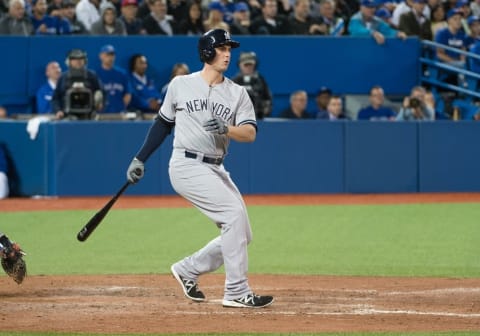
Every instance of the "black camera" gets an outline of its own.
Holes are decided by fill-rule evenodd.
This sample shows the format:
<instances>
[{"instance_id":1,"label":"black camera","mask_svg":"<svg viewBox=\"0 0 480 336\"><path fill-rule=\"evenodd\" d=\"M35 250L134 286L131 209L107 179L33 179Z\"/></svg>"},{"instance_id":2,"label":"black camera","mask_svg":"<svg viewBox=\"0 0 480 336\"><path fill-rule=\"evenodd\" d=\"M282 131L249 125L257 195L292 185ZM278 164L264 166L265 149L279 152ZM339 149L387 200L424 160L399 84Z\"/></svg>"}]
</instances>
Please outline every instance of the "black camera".
<instances>
[{"instance_id":1,"label":"black camera","mask_svg":"<svg viewBox=\"0 0 480 336\"><path fill-rule=\"evenodd\" d=\"M88 88L85 87L84 83L79 82L75 82L71 88L67 90L65 98L65 112L70 115L74 115L78 117L89 118L93 110L93 98L92 91Z\"/></svg>"},{"instance_id":2,"label":"black camera","mask_svg":"<svg viewBox=\"0 0 480 336\"><path fill-rule=\"evenodd\" d=\"M411 97L409 100L409 108L417 108L421 106L422 105L421 101L417 98L415 97Z\"/></svg>"}]
</instances>

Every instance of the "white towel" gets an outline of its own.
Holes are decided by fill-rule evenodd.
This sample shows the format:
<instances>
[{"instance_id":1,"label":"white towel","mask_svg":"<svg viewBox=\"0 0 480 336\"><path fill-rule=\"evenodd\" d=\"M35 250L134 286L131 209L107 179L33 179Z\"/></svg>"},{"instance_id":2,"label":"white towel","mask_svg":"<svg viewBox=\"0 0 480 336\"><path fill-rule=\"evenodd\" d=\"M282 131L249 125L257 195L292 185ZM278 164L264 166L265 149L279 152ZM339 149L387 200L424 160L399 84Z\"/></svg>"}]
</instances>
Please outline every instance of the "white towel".
<instances>
[{"instance_id":1,"label":"white towel","mask_svg":"<svg viewBox=\"0 0 480 336\"><path fill-rule=\"evenodd\" d=\"M28 121L26 129L30 136L30 139L33 140L36 138L39 129L40 123L49 121L52 118L49 116L40 116L32 118Z\"/></svg>"}]
</instances>

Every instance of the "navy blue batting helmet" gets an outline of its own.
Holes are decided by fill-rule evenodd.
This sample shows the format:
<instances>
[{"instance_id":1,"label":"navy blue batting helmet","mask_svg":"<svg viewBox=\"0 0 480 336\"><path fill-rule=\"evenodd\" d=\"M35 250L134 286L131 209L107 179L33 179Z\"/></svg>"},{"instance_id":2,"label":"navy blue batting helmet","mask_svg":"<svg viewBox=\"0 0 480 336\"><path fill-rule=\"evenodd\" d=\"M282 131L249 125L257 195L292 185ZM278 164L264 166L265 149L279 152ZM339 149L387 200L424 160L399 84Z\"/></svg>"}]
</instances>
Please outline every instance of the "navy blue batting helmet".
<instances>
[{"instance_id":1,"label":"navy blue batting helmet","mask_svg":"<svg viewBox=\"0 0 480 336\"><path fill-rule=\"evenodd\" d=\"M231 46L231 48L236 48L240 46L240 43L231 39L230 33L222 29L214 29L207 32L201 36L198 42L198 49L201 62L210 63L215 57L216 53L215 48L222 46L227 45Z\"/></svg>"}]
</instances>

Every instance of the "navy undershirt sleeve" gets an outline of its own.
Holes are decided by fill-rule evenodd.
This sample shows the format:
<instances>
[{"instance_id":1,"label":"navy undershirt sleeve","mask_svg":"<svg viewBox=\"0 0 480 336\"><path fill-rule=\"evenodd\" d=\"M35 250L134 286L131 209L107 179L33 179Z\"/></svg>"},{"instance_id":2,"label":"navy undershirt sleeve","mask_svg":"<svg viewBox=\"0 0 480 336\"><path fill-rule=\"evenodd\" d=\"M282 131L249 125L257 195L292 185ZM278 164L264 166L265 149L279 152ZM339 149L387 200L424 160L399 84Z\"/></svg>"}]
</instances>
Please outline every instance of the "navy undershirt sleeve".
<instances>
[{"instance_id":1,"label":"navy undershirt sleeve","mask_svg":"<svg viewBox=\"0 0 480 336\"><path fill-rule=\"evenodd\" d=\"M144 142L141 148L135 157L140 161L145 162L156 149L162 144L166 137L170 134L174 124L166 121L160 117L156 117L155 121L151 126L146 137Z\"/></svg>"}]
</instances>

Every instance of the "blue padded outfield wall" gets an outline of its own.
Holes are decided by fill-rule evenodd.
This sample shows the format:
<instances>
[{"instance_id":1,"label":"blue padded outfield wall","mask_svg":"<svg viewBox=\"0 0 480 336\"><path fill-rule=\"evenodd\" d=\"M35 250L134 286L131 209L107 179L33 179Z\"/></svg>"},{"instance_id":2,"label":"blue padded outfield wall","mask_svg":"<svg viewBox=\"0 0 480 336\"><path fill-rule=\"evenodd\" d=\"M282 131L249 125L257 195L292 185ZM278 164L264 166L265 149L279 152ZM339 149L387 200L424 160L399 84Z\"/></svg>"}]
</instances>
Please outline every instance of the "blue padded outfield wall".
<instances>
[{"instance_id":1,"label":"blue padded outfield wall","mask_svg":"<svg viewBox=\"0 0 480 336\"><path fill-rule=\"evenodd\" d=\"M480 123L443 121L419 123L415 122L328 122L316 120L299 121L260 121L257 141L251 144L232 143L225 165L243 193L254 194L285 193L388 193L421 192L480 192L480 146ZM151 121L98 122L92 121L76 122L62 121L41 124L37 137L31 141L26 130L27 123L23 121L0 121L0 143L6 147L11 157L16 195L78 196L83 195L110 195L124 183L126 169L131 159L141 145ZM168 178L168 162L171 150L172 140L171 135L146 164L146 177L139 183L126 191L132 195L149 195L174 194Z\"/></svg>"},{"instance_id":2,"label":"blue padded outfield wall","mask_svg":"<svg viewBox=\"0 0 480 336\"><path fill-rule=\"evenodd\" d=\"M232 76L238 71L237 61L241 51L255 51L260 61L259 68L266 79L274 95L274 114L287 107L289 94L296 90L303 89L312 95L322 86L327 86L339 94L366 94L373 85L382 85L387 95L404 95L418 82L420 46L419 40L413 37L406 40L394 39L387 39L385 45L377 45L372 38L284 36L280 37L250 36L235 36L241 43L241 47L233 51L231 65L227 75ZM11 113L31 112L27 108L39 86L45 82L45 65L55 59L66 71L65 58L71 48L80 48L88 52L88 64L93 70L99 66L98 54L101 46L107 43L114 45L117 51L117 65L127 69L129 57L136 53L142 53L148 58L149 68L147 72L155 81L159 89L168 81L173 63L186 62L193 71L199 70L201 66L196 48L198 37L180 36L173 37L159 36L99 37L66 36L45 37L37 36L24 38L3 36L0 40L1 49L11 51L1 53L2 77L0 84L0 105L5 105Z\"/></svg>"}]
</instances>

